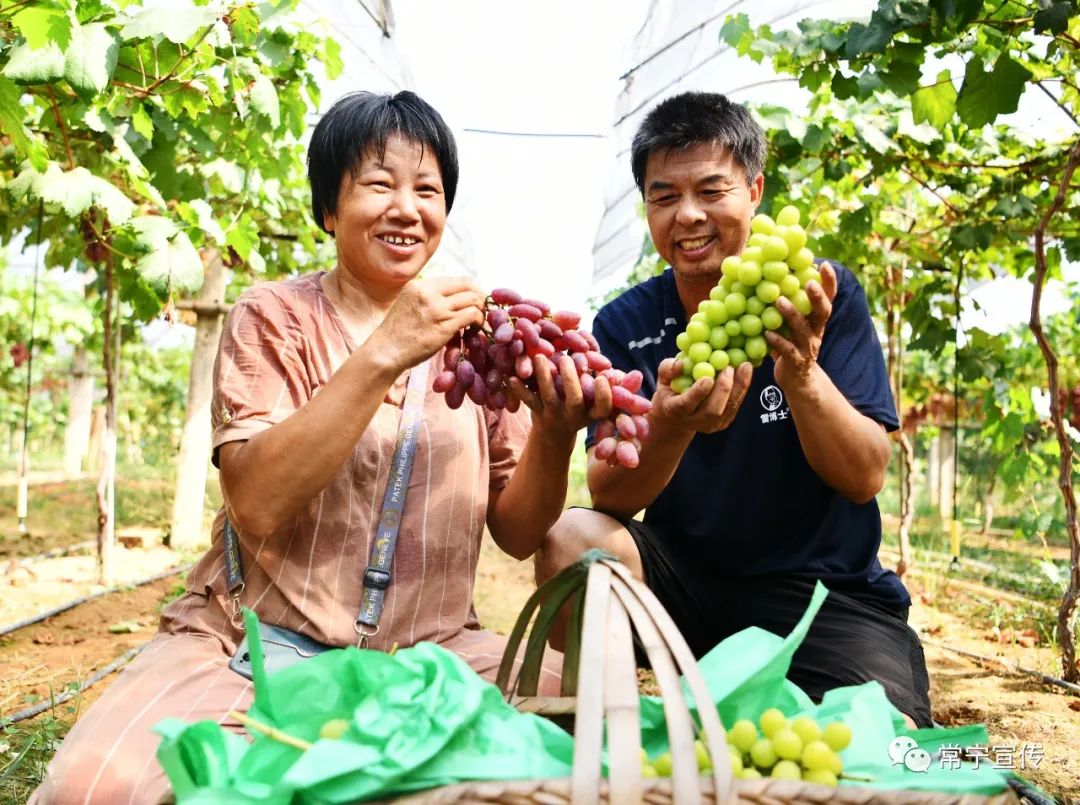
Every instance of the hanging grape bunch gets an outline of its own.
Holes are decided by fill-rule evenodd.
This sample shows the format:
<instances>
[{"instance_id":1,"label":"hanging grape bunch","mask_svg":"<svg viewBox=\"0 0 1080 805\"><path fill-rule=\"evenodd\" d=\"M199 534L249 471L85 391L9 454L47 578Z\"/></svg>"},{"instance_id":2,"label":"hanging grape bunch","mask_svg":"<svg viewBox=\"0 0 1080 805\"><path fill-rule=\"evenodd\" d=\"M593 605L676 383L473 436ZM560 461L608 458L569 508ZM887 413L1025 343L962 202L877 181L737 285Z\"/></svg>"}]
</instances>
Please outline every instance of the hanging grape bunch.
<instances>
[{"instance_id":1,"label":"hanging grape bunch","mask_svg":"<svg viewBox=\"0 0 1080 805\"><path fill-rule=\"evenodd\" d=\"M813 262L814 254L806 247L807 234L800 224L800 212L790 205L780 210L775 221L766 214L757 214L751 221L751 236L743 253L726 257L721 266L722 278L676 339L679 352L675 358L682 362L682 374L672 382L672 390L681 394L702 377L714 377L729 366L737 367L748 360L754 367L759 367L770 349L763 333L773 330L786 337L789 330L775 303L781 296L787 297L801 314L808 315L812 305L804 288L810 281L821 283L821 277Z\"/></svg>"},{"instance_id":2,"label":"hanging grape bunch","mask_svg":"<svg viewBox=\"0 0 1080 805\"><path fill-rule=\"evenodd\" d=\"M531 392L538 391L532 358L541 354L550 360L555 391L563 399L563 380L559 373L559 360L568 355L574 363L586 408L593 406L596 377L604 377L611 388L613 408L610 418L601 422L596 431L596 456L602 460L632 468L638 465L641 441L648 436L649 425L646 415L651 409L651 401L637 393L641 387L644 375L636 370L626 373L614 368L590 332L578 329L581 315L567 311L552 312L547 304L523 297L513 290L502 288L493 290L488 299L485 325L467 328L448 342L444 358L444 367L433 383L434 391L444 394L448 406L457 409L467 396L475 404L497 410L517 411L520 403L510 391L506 381L511 377L518 377Z\"/></svg>"}]
</instances>

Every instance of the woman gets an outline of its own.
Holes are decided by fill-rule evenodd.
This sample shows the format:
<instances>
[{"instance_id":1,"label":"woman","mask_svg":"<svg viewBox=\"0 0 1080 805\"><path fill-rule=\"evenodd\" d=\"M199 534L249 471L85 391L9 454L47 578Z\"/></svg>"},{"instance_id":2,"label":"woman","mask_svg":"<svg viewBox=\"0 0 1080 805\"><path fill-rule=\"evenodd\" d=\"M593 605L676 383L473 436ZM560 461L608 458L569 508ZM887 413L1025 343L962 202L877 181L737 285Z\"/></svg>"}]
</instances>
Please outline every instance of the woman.
<instances>
[{"instance_id":1,"label":"woman","mask_svg":"<svg viewBox=\"0 0 1080 805\"><path fill-rule=\"evenodd\" d=\"M563 507L571 451L579 428L610 411L610 389L598 379L595 406L586 411L571 363L562 368L565 403L555 394L549 362L536 357L537 395L517 383L512 390L525 405L516 413L487 411L468 402L453 411L430 389L448 339L464 327L482 323L486 295L465 278L416 279L439 245L456 187L458 168L454 138L437 112L411 92L390 97L359 93L342 98L316 126L308 154L314 218L336 241L335 269L254 287L241 296L228 318L219 348L213 405L214 461L219 468L225 504L216 521L212 546L188 577L186 594L163 611L159 635L67 735L33 803L155 803L168 788L155 756L152 726L163 718L214 719L233 728L226 714L251 703L251 683L228 667L242 634L232 614L223 533L226 515L237 533L243 581L240 603L255 610L261 620L337 647L358 643L354 626L364 593L364 578L394 457L407 379L413 368L430 365L390 583L377 628L368 628L371 649L433 641L457 653L484 677L493 680L506 640L480 629L471 602L478 552L485 522L498 546L520 560L533 554ZM542 692L554 693L558 684L557 658L550 658L542 678Z\"/></svg>"}]
</instances>

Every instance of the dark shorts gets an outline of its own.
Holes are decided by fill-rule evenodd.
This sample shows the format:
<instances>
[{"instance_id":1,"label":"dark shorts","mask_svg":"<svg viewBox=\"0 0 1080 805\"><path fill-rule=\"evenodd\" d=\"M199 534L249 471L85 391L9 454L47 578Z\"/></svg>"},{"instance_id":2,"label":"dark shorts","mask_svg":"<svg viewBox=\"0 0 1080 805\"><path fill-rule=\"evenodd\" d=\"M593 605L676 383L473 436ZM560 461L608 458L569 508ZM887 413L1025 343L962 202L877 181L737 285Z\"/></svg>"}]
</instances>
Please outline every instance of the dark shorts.
<instances>
[{"instance_id":1,"label":"dark shorts","mask_svg":"<svg viewBox=\"0 0 1080 805\"><path fill-rule=\"evenodd\" d=\"M794 655L788 678L818 702L825 692L836 687L861 684L873 680L881 683L890 701L920 727L932 726L928 676L922 646L915 632L907 625L907 609L899 610L884 605L868 592L830 590L802 645ZM804 614L815 586L813 577L792 575L717 578L704 573L702 567L684 568L667 549L668 541L656 527L633 520L621 520L637 543L647 583L673 618L697 658L702 656L726 637L754 625L785 637Z\"/></svg>"}]
</instances>

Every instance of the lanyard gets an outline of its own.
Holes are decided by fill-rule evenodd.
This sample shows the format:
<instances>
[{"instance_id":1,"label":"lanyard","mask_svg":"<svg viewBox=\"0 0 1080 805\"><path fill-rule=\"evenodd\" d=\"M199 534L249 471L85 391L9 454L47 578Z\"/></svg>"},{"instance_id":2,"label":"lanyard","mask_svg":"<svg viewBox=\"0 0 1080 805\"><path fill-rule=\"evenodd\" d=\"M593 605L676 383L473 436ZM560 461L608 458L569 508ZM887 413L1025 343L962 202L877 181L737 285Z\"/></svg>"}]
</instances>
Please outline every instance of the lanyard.
<instances>
[{"instance_id":1,"label":"lanyard","mask_svg":"<svg viewBox=\"0 0 1080 805\"><path fill-rule=\"evenodd\" d=\"M369 637L376 635L386 592L392 579L392 563L400 527L400 523L417 444L430 363L425 362L411 370L406 391L391 467L369 564L365 571L362 604L354 626L358 636L358 646L367 647ZM228 593L232 601L232 622L238 624L241 610L240 597L244 588L238 537L227 516L223 528Z\"/></svg>"}]
</instances>

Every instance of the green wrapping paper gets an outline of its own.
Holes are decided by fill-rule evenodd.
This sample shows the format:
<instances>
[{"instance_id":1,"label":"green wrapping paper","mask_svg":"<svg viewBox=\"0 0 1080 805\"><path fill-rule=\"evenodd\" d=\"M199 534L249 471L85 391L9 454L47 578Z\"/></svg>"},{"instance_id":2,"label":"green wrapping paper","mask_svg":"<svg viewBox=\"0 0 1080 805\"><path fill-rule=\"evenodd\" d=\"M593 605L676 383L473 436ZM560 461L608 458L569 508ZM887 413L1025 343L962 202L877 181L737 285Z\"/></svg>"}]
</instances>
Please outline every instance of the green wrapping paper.
<instances>
[{"instance_id":1,"label":"green wrapping paper","mask_svg":"<svg viewBox=\"0 0 1080 805\"><path fill-rule=\"evenodd\" d=\"M392 655L351 648L330 651L269 676L264 673L254 613L244 612L254 670L255 700L248 716L314 745L306 752L257 733L252 743L210 721L190 725L172 718L154 728L163 737L157 755L172 784L178 805L269 803L350 803L472 780L515 780L571 776L573 737L545 719L514 710L495 687L479 677L459 657L433 644L422 643ZM828 592L820 583L804 616L786 639L757 628L746 629L717 645L699 664L715 706L728 727L741 717L755 719L767 707L778 707L788 716L809 715L824 723L840 718L852 728L853 742L841 754L846 772L870 779L840 784L990 795L1005 790L1007 773L990 767L949 769L936 762L925 772L913 772L889 759L889 743L898 736L909 736L932 754L941 746L987 744L983 726L909 731L878 683L834 689L817 705L786 677L790 662ZM641 697L642 744L652 757L668 749L662 703L656 697ZM328 719L345 719L349 726L339 740L319 739L319 730Z\"/></svg>"}]
</instances>

